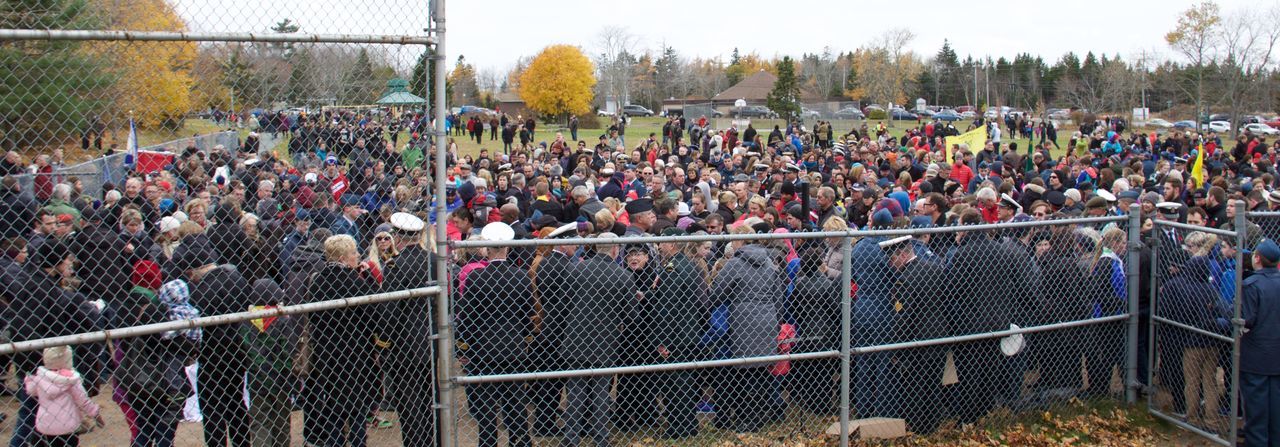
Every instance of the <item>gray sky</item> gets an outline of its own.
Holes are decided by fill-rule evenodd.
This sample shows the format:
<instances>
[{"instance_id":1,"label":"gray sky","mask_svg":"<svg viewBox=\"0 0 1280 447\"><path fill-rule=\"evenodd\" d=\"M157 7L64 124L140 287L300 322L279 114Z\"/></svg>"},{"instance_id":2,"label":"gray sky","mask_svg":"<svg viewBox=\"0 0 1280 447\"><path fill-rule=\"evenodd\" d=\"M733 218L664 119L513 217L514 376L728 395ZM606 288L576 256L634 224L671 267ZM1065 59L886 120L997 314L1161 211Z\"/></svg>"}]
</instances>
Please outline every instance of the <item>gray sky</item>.
<instances>
[{"instance_id":1,"label":"gray sky","mask_svg":"<svg viewBox=\"0 0 1280 447\"><path fill-rule=\"evenodd\" d=\"M533 55L548 44L568 43L592 50L598 31L605 25L623 26L639 37L639 48L656 50L665 42L685 57L726 58L735 46L743 53L755 52L767 58L821 52L826 45L837 51L848 51L875 40L880 33L894 27L907 27L918 36L910 47L926 57L933 55L947 38L960 56L1012 56L1020 51L1041 55L1051 62L1067 51L1119 54L1128 58L1146 50L1173 57L1162 36L1173 27L1178 14L1195 2L1188 0L1159 1L1147 0L1047 2L1036 0L992 0L977 2L921 0L906 2L844 2L809 0L772 1L762 0L710 1L668 0L619 1L597 0L453 0L448 2L448 49L450 61L462 54L479 69L494 68L503 74L519 57ZM304 31L322 33L419 33L426 22L427 0L308 0L304 2L266 2L235 0L179 0L178 9L196 31L264 31L284 16L302 24ZM1217 0L1225 13L1246 8L1261 11L1273 5L1271 1ZM352 5L361 5L355 14Z\"/></svg>"}]
</instances>

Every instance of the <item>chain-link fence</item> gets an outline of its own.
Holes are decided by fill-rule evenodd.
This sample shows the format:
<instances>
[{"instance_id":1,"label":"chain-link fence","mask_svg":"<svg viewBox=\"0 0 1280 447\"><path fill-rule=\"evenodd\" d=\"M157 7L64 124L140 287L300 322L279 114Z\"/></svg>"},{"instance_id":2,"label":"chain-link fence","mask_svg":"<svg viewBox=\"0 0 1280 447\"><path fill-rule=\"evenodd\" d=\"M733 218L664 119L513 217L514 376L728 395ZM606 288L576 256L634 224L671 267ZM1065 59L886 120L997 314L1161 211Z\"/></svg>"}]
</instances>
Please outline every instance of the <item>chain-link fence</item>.
<instances>
[{"instance_id":1,"label":"chain-link fence","mask_svg":"<svg viewBox=\"0 0 1280 447\"><path fill-rule=\"evenodd\" d=\"M68 166L59 166L49 165L51 173L19 174L14 176L18 181L24 194L46 200L52 194L52 186L64 182L71 184L77 188L76 193L94 197L103 197L104 186L127 179L133 169L126 165L126 153L116 153ZM239 140L236 132L219 132L211 134L179 139L155 145L140 148L140 152L158 152L145 157L156 157L155 167L162 169L166 166L172 166L177 155L192 148L206 155L219 145L229 154L234 156L239 148Z\"/></svg>"},{"instance_id":2,"label":"chain-link fence","mask_svg":"<svg viewBox=\"0 0 1280 447\"><path fill-rule=\"evenodd\" d=\"M251 4L201 0L53 0L0 2L0 149L4 150L0 207L3 362L0 366L0 434L16 446L39 445L189 445L426 445L436 439L434 353L435 267L424 229L382 228L391 215L380 211L396 177L423 181L403 203L418 201L429 181L390 168L423 149L428 95L437 62L429 55L430 1L376 0L357 5L329 0ZM126 154L134 144L141 152L125 166ZM428 204L411 208L423 220ZM355 205L371 188L382 192Z\"/></svg>"},{"instance_id":3,"label":"chain-link fence","mask_svg":"<svg viewBox=\"0 0 1280 447\"><path fill-rule=\"evenodd\" d=\"M1238 405L1238 339L1233 338L1232 320L1241 316L1236 298L1240 289L1237 266L1242 262L1241 254L1245 247L1236 232L1157 219L1149 236L1151 278L1150 381L1149 403L1153 413L1217 442L1229 445L1235 445Z\"/></svg>"},{"instance_id":4,"label":"chain-link fence","mask_svg":"<svg viewBox=\"0 0 1280 447\"><path fill-rule=\"evenodd\" d=\"M822 433L850 435L847 427L884 424L927 435L942 426L1047 407L1074 398L1122 396L1136 373L1136 362L1126 362L1131 305L1126 281L1136 281L1136 271L1123 266L1137 257L1126 252L1130 237L1128 219L1118 217L1075 221L898 231L697 237L572 239L564 241L468 242L456 244L457 284L454 309L465 409L457 411L458 445L529 445L573 444L592 438L600 445L619 445L663 439L694 445L821 437Z\"/></svg>"}]
</instances>

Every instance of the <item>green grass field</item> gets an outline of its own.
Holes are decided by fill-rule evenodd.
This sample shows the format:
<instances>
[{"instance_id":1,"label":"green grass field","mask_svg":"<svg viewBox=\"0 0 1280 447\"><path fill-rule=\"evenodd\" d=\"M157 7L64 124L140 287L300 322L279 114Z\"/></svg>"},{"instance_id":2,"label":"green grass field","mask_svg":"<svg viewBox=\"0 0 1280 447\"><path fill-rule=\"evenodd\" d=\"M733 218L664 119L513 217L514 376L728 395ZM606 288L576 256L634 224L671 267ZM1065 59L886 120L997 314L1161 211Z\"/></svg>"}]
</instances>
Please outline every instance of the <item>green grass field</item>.
<instances>
[{"instance_id":1,"label":"green grass field","mask_svg":"<svg viewBox=\"0 0 1280 447\"><path fill-rule=\"evenodd\" d=\"M656 117L645 118L635 117L627 127L625 138L627 147L633 147L653 133L660 139L664 118ZM461 154L476 156L481 149L488 149L490 153L501 152L502 146L500 139L490 141L490 136L486 133L483 143L478 144L473 140L469 140L466 135L450 137L458 144ZM534 142L553 141L557 133L563 133L566 139L570 139L569 130L562 125L540 123L536 130ZM600 135L606 132L602 129L580 129L578 137L593 147ZM752 124L760 132L767 135L774 125L785 127L784 120L752 120ZM832 122L835 127L833 134L838 136L846 133L856 126L861 126L861 121L840 120ZM891 124L890 131L897 138L904 134L909 126L915 127L915 121L882 121ZM1074 129L1060 129L1058 133L1058 146L1063 147L1067 144ZM723 129L729 127L731 120L726 118L713 119L712 128ZM1012 139L1005 135L1003 143L1017 142L1021 152L1027 147L1028 139ZM1064 154L1066 150L1055 150L1051 153L1056 157ZM874 128L880 121L867 121L868 128ZM964 121L957 121L957 127L962 130L968 123ZM408 137L402 136L401 142Z\"/></svg>"}]
</instances>

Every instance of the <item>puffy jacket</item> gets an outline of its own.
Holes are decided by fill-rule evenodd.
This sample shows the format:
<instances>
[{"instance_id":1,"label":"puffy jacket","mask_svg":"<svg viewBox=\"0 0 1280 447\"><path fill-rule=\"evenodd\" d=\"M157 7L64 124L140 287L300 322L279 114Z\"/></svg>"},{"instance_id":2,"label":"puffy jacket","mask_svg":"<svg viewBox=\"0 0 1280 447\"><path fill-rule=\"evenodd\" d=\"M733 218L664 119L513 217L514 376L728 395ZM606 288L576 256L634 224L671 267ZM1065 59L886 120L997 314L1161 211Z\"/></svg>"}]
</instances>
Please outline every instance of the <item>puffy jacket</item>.
<instances>
[{"instance_id":1,"label":"puffy jacket","mask_svg":"<svg viewBox=\"0 0 1280 447\"><path fill-rule=\"evenodd\" d=\"M734 357L749 357L773 355L777 353L777 344L775 338L778 332L783 295L782 282L778 280L778 268L771 258L767 249L761 246L752 244L738 250L737 255L726 263L722 271L717 275L710 294L711 302L721 309L727 309L726 328L728 353Z\"/></svg>"},{"instance_id":2,"label":"puffy jacket","mask_svg":"<svg viewBox=\"0 0 1280 447\"><path fill-rule=\"evenodd\" d=\"M83 385L81 375L73 371L69 377L39 366L37 373L26 377L24 381L26 393L36 399L39 405L36 416L36 429L38 433L49 436L73 435L81 425L84 416L97 417L100 407L89 398Z\"/></svg>"}]
</instances>

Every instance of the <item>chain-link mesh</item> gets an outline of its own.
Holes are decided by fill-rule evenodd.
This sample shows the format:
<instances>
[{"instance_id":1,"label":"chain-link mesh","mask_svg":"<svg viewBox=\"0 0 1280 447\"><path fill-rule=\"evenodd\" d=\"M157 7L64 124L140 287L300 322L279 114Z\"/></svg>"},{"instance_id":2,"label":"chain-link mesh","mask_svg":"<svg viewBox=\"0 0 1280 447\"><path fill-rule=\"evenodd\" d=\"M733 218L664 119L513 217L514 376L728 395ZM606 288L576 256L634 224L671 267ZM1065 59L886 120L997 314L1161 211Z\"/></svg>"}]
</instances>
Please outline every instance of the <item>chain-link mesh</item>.
<instances>
[{"instance_id":1,"label":"chain-link mesh","mask_svg":"<svg viewBox=\"0 0 1280 447\"><path fill-rule=\"evenodd\" d=\"M1152 327L1151 388L1150 394L1153 410L1230 443L1236 418L1231 413L1231 380L1233 370L1232 351L1233 343L1231 321L1235 314L1236 277L1235 238L1212 228L1167 226L1166 221L1156 220L1146 243L1155 253L1151 268L1153 277Z\"/></svg>"},{"instance_id":2,"label":"chain-link mesh","mask_svg":"<svg viewBox=\"0 0 1280 447\"><path fill-rule=\"evenodd\" d=\"M457 355L462 359L465 409L457 413L458 445L575 445L583 439L614 445L665 440L681 445L718 445L722 442L768 443L770 439L809 439L839 432L838 417L844 404L855 426L873 418L892 418L913 434L926 435L944 427L1048 407L1075 399L1121 397L1126 382L1125 325L1129 316L1126 221L1092 225L1051 224L1002 230L951 231L901 238L869 235L852 238L849 253L842 250L845 238L754 239L748 234L733 240L672 239L654 244L630 243L625 237L587 245L469 244L455 252ZM850 395L841 397L842 283L849 281Z\"/></svg>"},{"instance_id":3,"label":"chain-link mesh","mask_svg":"<svg viewBox=\"0 0 1280 447\"><path fill-rule=\"evenodd\" d=\"M199 0L16 0L0 4L0 148L6 152L0 166L0 242L3 246L3 342L16 342L19 352L3 357L2 435L14 445L62 445L77 436L83 445L435 445L434 289L422 289L437 279L430 246L421 191L430 183L412 170L423 165L431 68L425 45L429 1L377 0L356 5L328 0L255 4ZM409 222L390 227L391 210L416 212ZM270 41L285 35L299 42Z\"/></svg>"}]
</instances>

